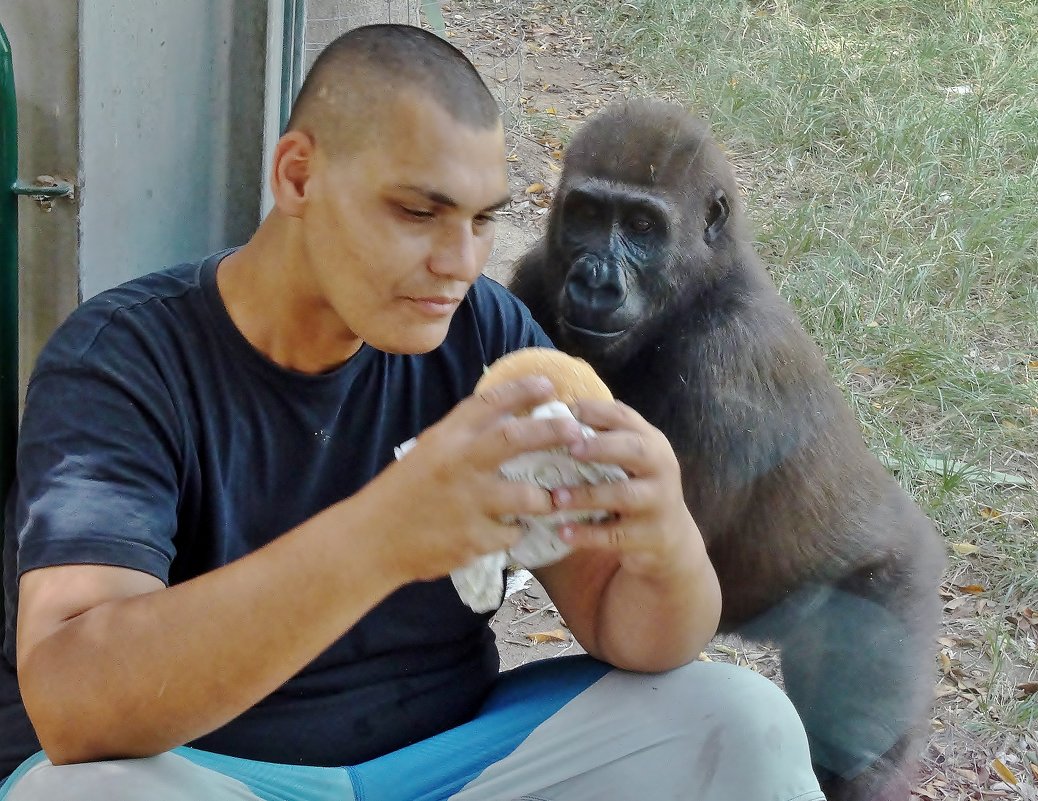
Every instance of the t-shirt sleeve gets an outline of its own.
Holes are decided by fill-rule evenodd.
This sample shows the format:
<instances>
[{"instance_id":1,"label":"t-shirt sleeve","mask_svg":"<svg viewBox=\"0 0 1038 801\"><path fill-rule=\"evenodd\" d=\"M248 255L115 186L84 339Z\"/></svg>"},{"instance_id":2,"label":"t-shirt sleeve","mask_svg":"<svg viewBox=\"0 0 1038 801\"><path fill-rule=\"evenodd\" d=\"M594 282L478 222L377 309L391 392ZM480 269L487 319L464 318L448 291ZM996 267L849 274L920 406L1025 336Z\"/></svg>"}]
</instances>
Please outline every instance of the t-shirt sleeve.
<instances>
[{"instance_id":1,"label":"t-shirt sleeve","mask_svg":"<svg viewBox=\"0 0 1038 801\"><path fill-rule=\"evenodd\" d=\"M17 575L36 568L67 564L94 564L124 567L144 571L167 582L174 549L178 496L177 443L169 427L168 399L153 398L132 378L122 380L84 367L44 372L33 377L28 390L18 445L15 492L7 536L17 536Z\"/></svg>"}]
</instances>

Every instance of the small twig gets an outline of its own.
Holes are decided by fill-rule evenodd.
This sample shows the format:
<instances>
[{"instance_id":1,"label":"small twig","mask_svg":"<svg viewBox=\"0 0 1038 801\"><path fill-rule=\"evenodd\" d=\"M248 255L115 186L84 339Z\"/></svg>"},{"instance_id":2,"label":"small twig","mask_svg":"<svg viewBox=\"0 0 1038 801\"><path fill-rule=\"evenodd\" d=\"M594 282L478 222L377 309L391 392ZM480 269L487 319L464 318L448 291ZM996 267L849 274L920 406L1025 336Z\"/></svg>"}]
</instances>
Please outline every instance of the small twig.
<instances>
[{"instance_id":1,"label":"small twig","mask_svg":"<svg viewBox=\"0 0 1038 801\"><path fill-rule=\"evenodd\" d=\"M557 612L554 602L549 604L539 609L537 609L513 621L512 625L519 624L539 614L549 610Z\"/></svg>"}]
</instances>

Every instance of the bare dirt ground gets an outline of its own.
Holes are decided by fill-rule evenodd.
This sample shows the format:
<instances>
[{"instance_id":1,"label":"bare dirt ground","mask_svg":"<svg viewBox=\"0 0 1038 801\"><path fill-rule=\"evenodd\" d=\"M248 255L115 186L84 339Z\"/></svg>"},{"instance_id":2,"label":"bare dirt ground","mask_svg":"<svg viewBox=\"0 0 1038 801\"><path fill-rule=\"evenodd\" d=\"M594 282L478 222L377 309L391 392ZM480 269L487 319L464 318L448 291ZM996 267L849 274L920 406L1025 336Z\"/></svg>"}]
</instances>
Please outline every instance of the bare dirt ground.
<instances>
[{"instance_id":1,"label":"bare dirt ground","mask_svg":"<svg viewBox=\"0 0 1038 801\"><path fill-rule=\"evenodd\" d=\"M444 6L449 39L471 55L509 112L510 178L515 203L503 213L487 274L505 283L515 261L542 233L559 174L563 147L569 133L605 103L629 92L633 84L609 56L595 49L591 34L574 21L558 15L548 3L511 4L486 0L478 5L457 1ZM949 570L940 591L945 604L940 640L934 645L935 709L914 799L939 801L973 799L1038 799L1038 736L1009 720L1002 731L996 713L1008 693L1019 699L1038 692L1033 663L1038 641L1038 610L1029 605L1003 609L976 591L983 579L961 562ZM493 622L505 670L532 660L582 652L541 587L535 581L509 595ZM701 658L740 664L782 683L777 653L766 647L742 642L733 637L716 637ZM755 165L735 163L739 183L752 195ZM989 640L1008 622L1012 647L991 648ZM994 665L990 653L999 654L1003 663Z\"/></svg>"}]
</instances>

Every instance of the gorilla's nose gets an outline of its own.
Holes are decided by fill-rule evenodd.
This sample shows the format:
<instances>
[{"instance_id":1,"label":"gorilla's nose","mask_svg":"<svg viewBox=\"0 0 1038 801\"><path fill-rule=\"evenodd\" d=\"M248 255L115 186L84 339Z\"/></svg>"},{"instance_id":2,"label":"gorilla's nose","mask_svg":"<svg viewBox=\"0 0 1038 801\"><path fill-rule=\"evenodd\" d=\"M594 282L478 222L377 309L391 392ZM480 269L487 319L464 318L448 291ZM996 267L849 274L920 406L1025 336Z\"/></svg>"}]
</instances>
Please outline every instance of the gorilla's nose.
<instances>
[{"instance_id":1,"label":"gorilla's nose","mask_svg":"<svg viewBox=\"0 0 1038 801\"><path fill-rule=\"evenodd\" d=\"M567 277L565 291L571 310L579 316L599 317L616 311L625 301L627 294L626 282L622 271L592 255L584 255L574 262Z\"/></svg>"}]
</instances>

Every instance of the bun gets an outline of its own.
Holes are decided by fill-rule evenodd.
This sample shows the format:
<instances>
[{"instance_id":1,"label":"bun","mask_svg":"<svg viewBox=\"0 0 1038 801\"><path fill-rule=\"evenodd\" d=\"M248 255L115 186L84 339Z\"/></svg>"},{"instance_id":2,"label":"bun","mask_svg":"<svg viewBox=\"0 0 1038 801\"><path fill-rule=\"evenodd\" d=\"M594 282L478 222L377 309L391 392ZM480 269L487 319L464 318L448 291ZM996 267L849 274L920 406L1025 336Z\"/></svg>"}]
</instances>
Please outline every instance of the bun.
<instances>
[{"instance_id":1,"label":"bun","mask_svg":"<svg viewBox=\"0 0 1038 801\"><path fill-rule=\"evenodd\" d=\"M551 348L537 347L528 347L511 352L492 363L476 385L477 392L533 375L545 376L553 383L556 400L569 405L585 399L613 400L612 393L588 362Z\"/></svg>"}]
</instances>

